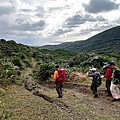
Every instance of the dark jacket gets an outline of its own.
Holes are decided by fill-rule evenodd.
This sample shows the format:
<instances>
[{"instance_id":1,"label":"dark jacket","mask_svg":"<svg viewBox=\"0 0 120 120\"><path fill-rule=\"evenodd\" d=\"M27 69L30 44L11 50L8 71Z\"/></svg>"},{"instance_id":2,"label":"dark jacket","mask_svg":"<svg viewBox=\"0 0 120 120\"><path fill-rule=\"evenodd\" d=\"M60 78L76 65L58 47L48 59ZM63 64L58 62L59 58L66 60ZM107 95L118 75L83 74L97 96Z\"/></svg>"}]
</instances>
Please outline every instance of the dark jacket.
<instances>
[{"instance_id":1,"label":"dark jacket","mask_svg":"<svg viewBox=\"0 0 120 120\"><path fill-rule=\"evenodd\" d=\"M120 84L120 69L119 68L115 68L117 69L114 69L113 74L114 72L113 83L114 84Z\"/></svg>"},{"instance_id":2,"label":"dark jacket","mask_svg":"<svg viewBox=\"0 0 120 120\"><path fill-rule=\"evenodd\" d=\"M96 85L97 83L97 78L100 78L100 73L98 72L93 73L89 72L88 71L88 76L91 77L93 77L92 82L92 84Z\"/></svg>"}]
</instances>

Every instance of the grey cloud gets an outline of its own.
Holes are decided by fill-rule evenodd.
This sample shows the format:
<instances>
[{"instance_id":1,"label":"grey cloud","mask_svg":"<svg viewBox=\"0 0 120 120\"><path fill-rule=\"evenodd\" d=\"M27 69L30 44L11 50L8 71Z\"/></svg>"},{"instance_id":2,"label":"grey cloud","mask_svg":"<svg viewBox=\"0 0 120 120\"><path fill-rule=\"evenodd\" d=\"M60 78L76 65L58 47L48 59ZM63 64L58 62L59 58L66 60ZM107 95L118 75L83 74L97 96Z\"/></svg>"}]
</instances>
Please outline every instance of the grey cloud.
<instances>
[{"instance_id":1,"label":"grey cloud","mask_svg":"<svg viewBox=\"0 0 120 120\"><path fill-rule=\"evenodd\" d=\"M4 6L0 6L0 16L4 15L8 15L16 11L15 10L13 7Z\"/></svg>"},{"instance_id":2,"label":"grey cloud","mask_svg":"<svg viewBox=\"0 0 120 120\"><path fill-rule=\"evenodd\" d=\"M15 30L24 31L30 31L43 30L45 26L45 21L41 20L37 22L32 24L28 23L24 23L17 25L19 26L15 26L11 27Z\"/></svg>"},{"instance_id":3,"label":"grey cloud","mask_svg":"<svg viewBox=\"0 0 120 120\"><path fill-rule=\"evenodd\" d=\"M36 16L40 17L44 17L46 11L45 10L42 6L38 6L35 11L36 11Z\"/></svg>"},{"instance_id":4,"label":"grey cloud","mask_svg":"<svg viewBox=\"0 0 120 120\"><path fill-rule=\"evenodd\" d=\"M53 12L58 11L67 10L71 9L71 6L70 5L66 5L64 6L55 7L51 7L47 10L50 12Z\"/></svg>"},{"instance_id":5,"label":"grey cloud","mask_svg":"<svg viewBox=\"0 0 120 120\"><path fill-rule=\"evenodd\" d=\"M59 28L61 29L57 29L53 35L56 36L62 35L69 32L74 31L71 29L67 29Z\"/></svg>"},{"instance_id":6,"label":"grey cloud","mask_svg":"<svg viewBox=\"0 0 120 120\"><path fill-rule=\"evenodd\" d=\"M120 23L120 17L113 22L116 23L119 25Z\"/></svg>"},{"instance_id":7,"label":"grey cloud","mask_svg":"<svg viewBox=\"0 0 120 120\"><path fill-rule=\"evenodd\" d=\"M61 7L52 7L48 9L49 12L53 12L59 10L63 10L65 8Z\"/></svg>"},{"instance_id":8,"label":"grey cloud","mask_svg":"<svg viewBox=\"0 0 120 120\"><path fill-rule=\"evenodd\" d=\"M47 45L52 43L53 44L55 43L58 44L59 42L56 42L56 40L54 39L51 40L51 38L42 38L42 37L31 37L31 38L28 38L28 37L19 38L16 40L17 43L21 43L26 45L30 45L30 46L43 46L43 45ZM33 41L34 41L34 42ZM60 43L61 43L61 42Z\"/></svg>"},{"instance_id":9,"label":"grey cloud","mask_svg":"<svg viewBox=\"0 0 120 120\"><path fill-rule=\"evenodd\" d=\"M107 21L107 19L106 19L102 16L101 15L96 17L96 21Z\"/></svg>"},{"instance_id":10,"label":"grey cloud","mask_svg":"<svg viewBox=\"0 0 120 120\"><path fill-rule=\"evenodd\" d=\"M106 22L105 24L101 25L98 23L97 23L93 25L95 26L91 27L78 31L80 32L75 35L85 35L89 34L93 32L97 32L96 31L99 33L103 31L111 28L117 26L110 23Z\"/></svg>"},{"instance_id":11,"label":"grey cloud","mask_svg":"<svg viewBox=\"0 0 120 120\"><path fill-rule=\"evenodd\" d=\"M32 12L32 10L28 9L20 9L21 12L26 12L24 13Z\"/></svg>"},{"instance_id":12,"label":"grey cloud","mask_svg":"<svg viewBox=\"0 0 120 120\"><path fill-rule=\"evenodd\" d=\"M83 4L83 6L87 12L92 13L106 12L111 11L117 9L118 9L120 4L115 3L115 1L109 0L90 0L89 4Z\"/></svg>"},{"instance_id":13,"label":"grey cloud","mask_svg":"<svg viewBox=\"0 0 120 120\"><path fill-rule=\"evenodd\" d=\"M83 24L88 21L89 22L103 21L107 21L106 20L103 16L98 16L94 18L94 17L88 14L83 15L81 14L82 15L76 14L78 15L75 15L71 17L66 19L65 24L64 26L70 28L75 27L79 27L79 25Z\"/></svg>"}]
</instances>

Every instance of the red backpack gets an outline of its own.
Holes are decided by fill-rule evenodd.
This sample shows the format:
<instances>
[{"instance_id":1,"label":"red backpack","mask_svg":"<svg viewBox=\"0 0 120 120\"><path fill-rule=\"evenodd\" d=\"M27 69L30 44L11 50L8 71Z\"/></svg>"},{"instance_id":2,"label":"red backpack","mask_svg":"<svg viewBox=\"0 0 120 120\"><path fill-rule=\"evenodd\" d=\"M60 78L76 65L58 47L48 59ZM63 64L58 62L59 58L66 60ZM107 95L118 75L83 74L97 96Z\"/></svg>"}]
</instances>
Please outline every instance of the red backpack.
<instances>
[{"instance_id":1,"label":"red backpack","mask_svg":"<svg viewBox=\"0 0 120 120\"><path fill-rule=\"evenodd\" d=\"M59 68L58 71L59 76L58 81L58 82L62 82L62 83L66 82L66 70L63 68Z\"/></svg>"}]
</instances>

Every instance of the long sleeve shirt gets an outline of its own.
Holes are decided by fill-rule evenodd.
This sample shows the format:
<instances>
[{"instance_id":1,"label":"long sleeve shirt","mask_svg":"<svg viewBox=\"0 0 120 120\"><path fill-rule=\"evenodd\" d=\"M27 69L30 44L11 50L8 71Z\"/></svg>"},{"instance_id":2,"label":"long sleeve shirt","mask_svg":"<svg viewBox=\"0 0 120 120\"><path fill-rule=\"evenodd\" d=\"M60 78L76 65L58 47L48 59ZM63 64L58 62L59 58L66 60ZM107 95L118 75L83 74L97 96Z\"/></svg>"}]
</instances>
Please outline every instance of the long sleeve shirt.
<instances>
[{"instance_id":1,"label":"long sleeve shirt","mask_svg":"<svg viewBox=\"0 0 120 120\"><path fill-rule=\"evenodd\" d=\"M57 70L56 72L55 70L53 78L55 82L57 79L58 77L59 79L59 75Z\"/></svg>"},{"instance_id":2,"label":"long sleeve shirt","mask_svg":"<svg viewBox=\"0 0 120 120\"><path fill-rule=\"evenodd\" d=\"M97 78L100 78L100 73L98 72L93 73L89 72L88 71L88 76L94 78L92 80L92 84L97 84Z\"/></svg>"},{"instance_id":3,"label":"long sleeve shirt","mask_svg":"<svg viewBox=\"0 0 120 120\"><path fill-rule=\"evenodd\" d=\"M106 80L112 80L112 69L108 67L106 70L105 76L106 78Z\"/></svg>"}]
</instances>

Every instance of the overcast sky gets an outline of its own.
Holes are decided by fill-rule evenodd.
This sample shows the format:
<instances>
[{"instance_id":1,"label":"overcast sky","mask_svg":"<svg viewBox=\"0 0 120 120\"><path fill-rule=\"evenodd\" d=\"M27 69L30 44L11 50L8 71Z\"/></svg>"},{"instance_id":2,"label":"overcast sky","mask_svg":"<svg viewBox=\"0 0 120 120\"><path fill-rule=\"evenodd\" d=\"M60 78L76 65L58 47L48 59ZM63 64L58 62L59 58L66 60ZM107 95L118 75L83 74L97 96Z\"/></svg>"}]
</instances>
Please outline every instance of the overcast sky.
<instances>
[{"instance_id":1,"label":"overcast sky","mask_svg":"<svg viewBox=\"0 0 120 120\"><path fill-rule=\"evenodd\" d=\"M85 40L90 37L100 32L118 25L120 24L120 0L0 0L0 38L3 38L7 40L14 40L18 43L20 43L33 46L37 46L49 44L57 44L59 43L79 40Z\"/></svg>"}]
</instances>

